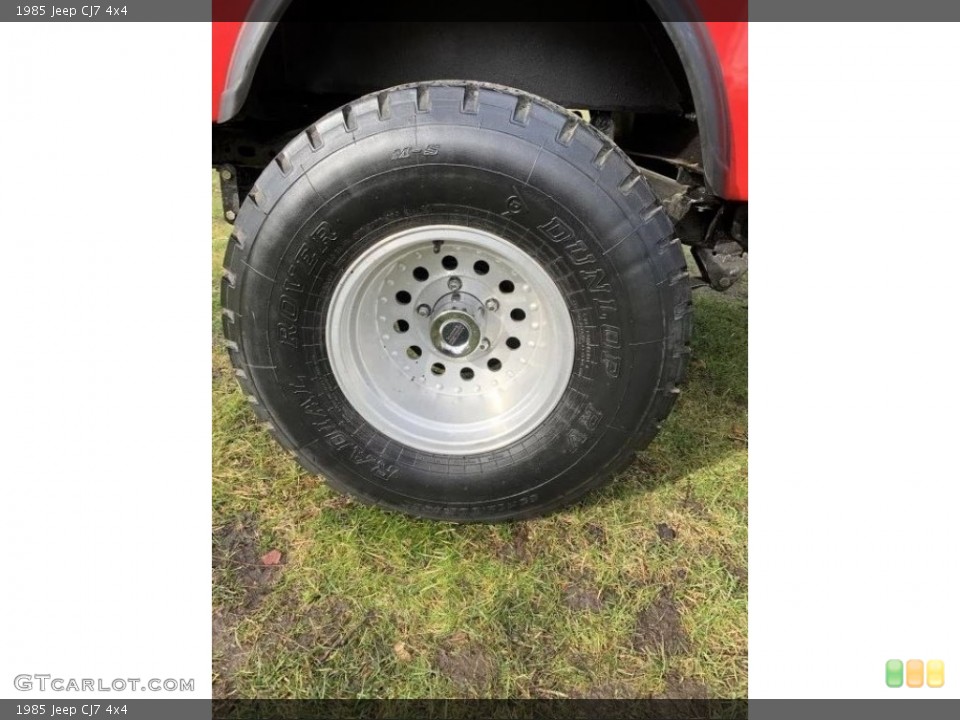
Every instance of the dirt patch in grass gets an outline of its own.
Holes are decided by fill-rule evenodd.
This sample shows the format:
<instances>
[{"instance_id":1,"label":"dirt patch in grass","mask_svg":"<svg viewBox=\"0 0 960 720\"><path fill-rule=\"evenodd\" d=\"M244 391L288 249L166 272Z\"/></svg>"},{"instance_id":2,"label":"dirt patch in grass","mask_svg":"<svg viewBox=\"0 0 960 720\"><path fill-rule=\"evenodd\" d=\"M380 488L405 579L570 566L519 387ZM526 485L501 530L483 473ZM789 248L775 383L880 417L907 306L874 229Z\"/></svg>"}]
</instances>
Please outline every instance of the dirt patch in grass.
<instances>
[{"instance_id":1,"label":"dirt patch in grass","mask_svg":"<svg viewBox=\"0 0 960 720\"><path fill-rule=\"evenodd\" d=\"M571 586L564 591L564 604L571 609L579 611L598 612L603 608L605 599L602 592L595 588Z\"/></svg>"},{"instance_id":2,"label":"dirt patch in grass","mask_svg":"<svg viewBox=\"0 0 960 720\"><path fill-rule=\"evenodd\" d=\"M527 522L519 522L512 525L510 529L510 537L508 541L502 544L497 548L496 553L499 559L507 561L526 563L531 562L533 554L530 546L530 530Z\"/></svg>"},{"instance_id":3,"label":"dirt patch in grass","mask_svg":"<svg viewBox=\"0 0 960 720\"><path fill-rule=\"evenodd\" d=\"M587 534L591 539L594 542L599 546L605 546L607 543L607 537L606 530L600 525L596 523L588 523L585 528Z\"/></svg>"},{"instance_id":4,"label":"dirt patch in grass","mask_svg":"<svg viewBox=\"0 0 960 720\"><path fill-rule=\"evenodd\" d=\"M608 599L608 593L595 585L592 574L583 574L567 583L563 587L563 603L573 611L598 612L602 610Z\"/></svg>"},{"instance_id":5,"label":"dirt patch in grass","mask_svg":"<svg viewBox=\"0 0 960 720\"><path fill-rule=\"evenodd\" d=\"M643 454L638 454L635 458L631 470L632 474L643 483L654 483L665 475L665 470L655 459Z\"/></svg>"},{"instance_id":6,"label":"dirt patch in grass","mask_svg":"<svg viewBox=\"0 0 960 720\"><path fill-rule=\"evenodd\" d=\"M606 682L590 687L582 693L575 696L584 699L636 699L640 696L632 685L624 681L614 681L612 682Z\"/></svg>"},{"instance_id":7,"label":"dirt patch in grass","mask_svg":"<svg viewBox=\"0 0 960 720\"><path fill-rule=\"evenodd\" d=\"M697 518L704 519L708 517L708 511L701 502L692 496L688 496L683 500L682 508L688 512L691 515Z\"/></svg>"},{"instance_id":8,"label":"dirt patch in grass","mask_svg":"<svg viewBox=\"0 0 960 720\"><path fill-rule=\"evenodd\" d=\"M748 571L746 567L730 562L727 566L727 570L736 580L739 587L745 589L748 587Z\"/></svg>"},{"instance_id":9,"label":"dirt patch in grass","mask_svg":"<svg viewBox=\"0 0 960 720\"><path fill-rule=\"evenodd\" d=\"M701 682L689 677L682 677L678 674L674 672L668 672L665 678L666 684L666 690L655 698L662 699L678 700L685 699L708 699L711 695L708 687Z\"/></svg>"},{"instance_id":10,"label":"dirt patch in grass","mask_svg":"<svg viewBox=\"0 0 960 720\"><path fill-rule=\"evenodd\" d=\"M676 539L677 533L675 529L665 523L658 523L656 526L656 531L660 540L664 542L670 542Z\"/></svg>"},{"instance_id":11,"label":"dirt patch in grass","mask_svg":"<svg viewBox=\"0 0 960 720\"><path fill-rule=\"evenodd\" d=\"M436 661L437 669L458 691L469 697L477 697L489 695L497 678L497 664L494 657L477 644L469 642L465 644L462 638L454 636L439 650Z\"/></svg>"},{"instance_id":12,"label":"dirt patch in grass","mask_svg":"<svg viewBox=\"0 0 960 720\"><path fill-rule=\"evenodd\" d=\"M258 551L258 526L256 516L251 513L243 513L225 525L215 529L213 534L212 569L214 587L218 592L220 601L214 612L212 622L212 652L214 660L213 693L214 698L228 697L235 692L232 679L246 657L236 638L236 629L241 620L259 606L274 584L279 572L279 566L263 566Z\"/></svg>"},{"instance_id":13,"label":"dirt patch in grass","mask_svg":"<svg viewBox=\"0 0 960 720\"><path fill-rule=\"evenodd\" d=\"M279 573L280 565L265 566L261 561L258 549L258 525L256 517L250 513L243 513L227 524L214 530L213 537L213 572L214 586L225 589L233 602L229 604L248 612L258 606L269 592Z\"/></svg>"},{"instance_id":14,"label":"dirt patch in grass","mask_svg":"<svg viewBox=\"0 0 960 720\"><path fill-rule=\"evenodd\" d=\"M685 652L689 644L689 640L682 625L679 611L670 591L664 588L650 605L643 609L637 616L631 643L634 650L658 653L662 650L667 654L671 655Z\"/></svg>"},{"instance_id":15,"label":"dirt patch in grass","mask_svg":"<svg viewBox=\"0 0 960 720\"><path fill-rule=\"evenodd\" d=\"M219 610L215 610L212 621L213 686L212 690L214 698L226 698L234 693L233 677L240 665L243 656L240 648L235 638L235 627L241 616L234 613L225 613Z\"/></svg>"},{"instance_id":16,"label":"dirt patch in grass","mask_svg":"<svg viewBox=\"0 0 960 720\"><path fill-rule=\"evenodd\" d=\"M281 598L279 606L266 617L264 624L265 644L270 644L276 652L280 650L308 654L318 661L324 660L343 644L354 624L354 613L350 605L338 596L330 596L317 599L303 606L292 597Z\"/></svg>"},{"instance_id":17,"label":"dirt patch in grass","mask_svg":"<svg viewBox=\"0 0 960 720\"><path fill-rule=\"evenodd\" d=\"M683 500L681 506L684 510L697 518L704 519L708 517L707 510L701 501L695 496L693 488L689 481L684 484Z\"/></svg>"}]
</instances>

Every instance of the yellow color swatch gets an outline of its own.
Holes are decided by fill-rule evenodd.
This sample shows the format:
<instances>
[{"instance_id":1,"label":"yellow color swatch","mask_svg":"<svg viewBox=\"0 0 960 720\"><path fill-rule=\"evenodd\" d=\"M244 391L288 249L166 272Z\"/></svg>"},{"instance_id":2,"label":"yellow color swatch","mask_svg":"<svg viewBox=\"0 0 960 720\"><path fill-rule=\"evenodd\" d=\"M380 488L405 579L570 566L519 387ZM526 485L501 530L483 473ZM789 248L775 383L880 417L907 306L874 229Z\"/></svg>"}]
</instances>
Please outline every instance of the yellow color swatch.
<instances>
[{"instance_id":1,"label":"yellow color swatch","mask_svg":"<svg viewBox=\"0 0 960 720\"><path fill-rule=\"evenodd\" d=\"M927 685L932 688L938 688L944 686L944 662L941 660L931 660L927 662Z\"/></svg>"},{"instance_id":2,"label":"yellow color swatch","mask_svg":"<svg viewBox=\"0 0 960 720\"><path fill-rule=\"evenodd\" d=\"M914 659L907 662L906 667L906 683L908 687L915 688L922 687L923 683L924 669L924 665L923 661Z\"/></svg>"}]
</instances>

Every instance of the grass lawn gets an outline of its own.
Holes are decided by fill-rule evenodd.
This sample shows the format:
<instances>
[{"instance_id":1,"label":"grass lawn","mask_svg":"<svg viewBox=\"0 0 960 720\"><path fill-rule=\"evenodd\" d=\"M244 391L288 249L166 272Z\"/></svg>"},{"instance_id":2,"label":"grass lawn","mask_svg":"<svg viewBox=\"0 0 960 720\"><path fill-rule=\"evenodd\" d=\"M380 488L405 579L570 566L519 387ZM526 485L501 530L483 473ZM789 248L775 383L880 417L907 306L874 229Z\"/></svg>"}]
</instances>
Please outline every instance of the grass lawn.
<instances>
[{"instance_id":1,"label":"grass lawn","mask_svg":"<svg viewBox=\"0 0 960 720\"><path fill-rule=\"evenodd\" d=\"M258 426L234 380L220 329L219 284L221 262L231 227L222 220L217 176L213 180L213 676L215 697L301 698L582 697L746 697L747 684L747 302L744 290L730 298L697 289L693 360L683 394L657 439L611 484L583 504L546 518L510 524L460 526L424 521L365 507L328 489L322 478L309 475ZM280 565L264 567L260 557L274 548L283 554Z\"/></svg>"}]
</instances>

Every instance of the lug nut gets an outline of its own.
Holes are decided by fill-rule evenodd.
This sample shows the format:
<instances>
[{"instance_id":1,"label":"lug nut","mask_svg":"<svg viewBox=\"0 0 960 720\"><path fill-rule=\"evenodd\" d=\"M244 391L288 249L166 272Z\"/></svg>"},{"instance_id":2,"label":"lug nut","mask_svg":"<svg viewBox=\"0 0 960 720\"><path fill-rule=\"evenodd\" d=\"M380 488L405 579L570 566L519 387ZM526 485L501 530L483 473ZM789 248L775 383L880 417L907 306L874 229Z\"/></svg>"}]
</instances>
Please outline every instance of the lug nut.
<instances>
[{"instance_id":1,"label":"lug nut","mask_svg":"<svg viewBox=\"0 0 960 720\"><path fill-rule=\"evenodd\" d=\"M236 213L232 210L227 210L225 213L225 217L228 221L232 221L236 219Z\"/></svg>"},{"instance_id":2,"label":"lug nut","mask_svg":"<svg viewBox=\"0 0 960 720\"><path fill-rule=\"evenodd\" d=\"M221 176L223 180L228 181L232 179L232 173L228 170L224 170L221 172Z\"/></svg>"},{"instance_id":3,"label":"lug nut","mask_svg":"<svg viewBox=\"0 0 960 720\"><path fill-rule=\"evenodd\" d=\"M451 277L448 281L448 287L451 291L455 291L460 290L462 286L462 280L458 277Z\"/></svg>"},{"instance_id":4,"label":"lug nut","mask_svg":"<svg viewBox=\"0 0 960 720\"><path fill-rule=\"evenodd\" d=\"M429 305L425 304L422 304L417 307L417 313L421 316L425 317L431 315L431 309Z\"/></svg>"},{"instance_id":5,"label":"lug nut","mask_svg":"<svg viewBox=\"0 0 960 720\"><path fill-rule=\"evenodd\" d=\"M487 338L483 338L478 345L478 349L482 351L487 350L490 346L490 342Z\"/></svg>"},{"instance_id":6,"label":"lug nut","mask_svg":"<svg viewBox=\"0 0 960 720\"><path fill-rule=\"evenodd\" d=\"M494 312L499 309L499 302L495 298L491 298L485 301L485 305L486 309Z\"/></svg>"}]
</instances>

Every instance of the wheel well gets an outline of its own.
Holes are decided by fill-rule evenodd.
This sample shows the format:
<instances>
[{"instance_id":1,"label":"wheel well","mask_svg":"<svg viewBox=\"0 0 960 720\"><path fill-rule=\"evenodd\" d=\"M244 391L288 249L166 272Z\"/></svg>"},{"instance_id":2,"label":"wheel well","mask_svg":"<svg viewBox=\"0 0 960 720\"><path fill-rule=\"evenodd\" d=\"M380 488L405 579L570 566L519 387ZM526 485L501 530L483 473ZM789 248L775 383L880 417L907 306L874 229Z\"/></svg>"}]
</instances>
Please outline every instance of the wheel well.
<instances>
[{"instance_id":1,"label":"wheel well","mask_svg":"<svg viewBox=\"0 0 960 720\"><path fill-rule=\"evenodd\" d=\"M366 93L403 83L439 79L466 79L499 83L539 95L570 108L585 109L605 121L618 143L640 163L672 177L678 168L696 171L702 168L701 146L690 86L674 44L655 14L641 2L629 21L584 23L524 22L325 23L308 20L317 14L310 0L292 0L264 49L246 97L236 116L214 129L214 163L238 166L240 180L265 166L293 134L330 111Z\"/></svg>"}]
</instances>

